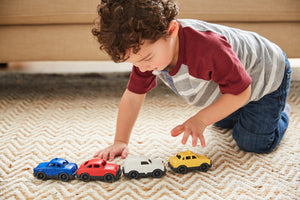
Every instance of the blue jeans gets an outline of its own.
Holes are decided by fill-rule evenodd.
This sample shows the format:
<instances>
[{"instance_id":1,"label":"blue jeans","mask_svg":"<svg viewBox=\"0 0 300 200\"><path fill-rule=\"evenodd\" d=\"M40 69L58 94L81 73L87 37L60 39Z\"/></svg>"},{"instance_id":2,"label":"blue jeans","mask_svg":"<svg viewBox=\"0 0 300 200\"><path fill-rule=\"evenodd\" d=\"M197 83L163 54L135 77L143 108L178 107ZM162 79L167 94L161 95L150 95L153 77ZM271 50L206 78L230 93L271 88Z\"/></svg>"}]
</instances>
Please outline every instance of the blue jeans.
<instances>
[{"instance_id":1,"label":"blue jeans","mask_svg":"<svg viewBox=\"0 0 300 200\"><path fill-rule=\"evenodd\" d=\"M233 113L219 122L215 123L216 126L224 128L233 128L233 137L240 149L250 152L261 153L265 153L270 152L276 148L280 142L288 126L289 120L289 116L284 112L282 112L285 106L290 87L291 69L289 62L286 57L286 66L284 76L281 84L277 90L265 96L259 100L250 102L246 105Z\"/></svg>"}]
</instances>

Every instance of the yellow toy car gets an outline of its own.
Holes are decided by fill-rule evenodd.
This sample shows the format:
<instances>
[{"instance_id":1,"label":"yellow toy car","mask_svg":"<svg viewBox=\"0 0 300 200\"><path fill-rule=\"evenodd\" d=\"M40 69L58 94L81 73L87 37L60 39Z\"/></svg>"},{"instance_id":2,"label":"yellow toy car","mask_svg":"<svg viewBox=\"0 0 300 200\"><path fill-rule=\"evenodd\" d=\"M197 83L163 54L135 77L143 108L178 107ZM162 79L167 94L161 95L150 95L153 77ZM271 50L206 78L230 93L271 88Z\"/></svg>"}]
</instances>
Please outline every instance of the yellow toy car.
<instances>
[{"instance_id":1,"label":"yellow toy car","mask_svg":"<svg viewBox=\"0 0 300 200\"><path fill-rule=\"evenodd\" d=\"M188 150L184 152L180 152L175 156L171 156L169 159L168 164L173 171L179 173L184 174L189 171L192 170L199 170L203 172L206 172L212 165L212 161L204 155L198 155Z\"/></svg>"}]
</instances>

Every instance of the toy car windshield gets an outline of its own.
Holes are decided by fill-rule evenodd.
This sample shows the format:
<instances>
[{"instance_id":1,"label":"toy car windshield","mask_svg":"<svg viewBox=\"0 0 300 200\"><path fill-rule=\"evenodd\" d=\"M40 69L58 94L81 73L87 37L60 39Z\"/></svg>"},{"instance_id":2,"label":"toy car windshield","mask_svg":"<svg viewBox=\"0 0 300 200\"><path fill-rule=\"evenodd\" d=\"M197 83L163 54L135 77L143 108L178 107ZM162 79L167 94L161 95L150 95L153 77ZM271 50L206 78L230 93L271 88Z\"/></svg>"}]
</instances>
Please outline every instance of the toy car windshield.
<instances>
[{"instance_id":1,"label":"toy car windshield","mask_svg":"<svg viewBox=\"0 0 300 200\"><path fill-rule=\"evenodd\" d=\"M176 157L179 159L181 159L181 155L177 154Z\"/></svg>"},{"instance_id":2,"label":"toy car windshield","mask_svg":"<svg viewBox=\"0 0 300 200\"><path fill-rule=\"evenodd\" d=\"M69 162L68 161L64 161L63 164L65 166L67 166Z\"/></svg>"}]
</instances>

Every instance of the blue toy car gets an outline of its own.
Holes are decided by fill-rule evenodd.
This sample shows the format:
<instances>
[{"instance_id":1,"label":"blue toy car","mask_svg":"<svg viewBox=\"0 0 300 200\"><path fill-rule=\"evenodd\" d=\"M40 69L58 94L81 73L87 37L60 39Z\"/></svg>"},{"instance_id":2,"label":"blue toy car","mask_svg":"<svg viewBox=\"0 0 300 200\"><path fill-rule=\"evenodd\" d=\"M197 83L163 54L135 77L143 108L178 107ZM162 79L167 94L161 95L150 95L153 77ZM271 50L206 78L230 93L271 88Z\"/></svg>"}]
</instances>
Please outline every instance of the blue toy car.
<instances>
[{"instance_id":1,"label":"blue toy car","mask_svg":"<svg viewBox=\"0 0 300 200\"><path fill-rule=\"evenodd\" d=\"M62 181L69 181L70 179L74 179L78 168L77 164L73 163L69 163L67 160L60 158L54 158L49 162L45 162L41 163L35 168L34 169L33 175L39 179L44 180L48 178L58 179Z\"/></svg>"}]
</instances>

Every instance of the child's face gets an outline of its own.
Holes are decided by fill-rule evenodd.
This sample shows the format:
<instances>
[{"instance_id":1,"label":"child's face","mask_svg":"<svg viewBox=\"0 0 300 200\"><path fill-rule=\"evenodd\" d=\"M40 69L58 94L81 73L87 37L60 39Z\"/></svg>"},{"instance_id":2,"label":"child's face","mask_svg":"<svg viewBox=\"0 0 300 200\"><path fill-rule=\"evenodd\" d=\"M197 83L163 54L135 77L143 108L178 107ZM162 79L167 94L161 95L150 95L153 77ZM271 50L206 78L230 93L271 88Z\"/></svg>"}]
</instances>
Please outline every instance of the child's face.
<instances>
[{"instance_id":1,"label":"child's face","mask_svg":"<svg viewBox=\"0 0 300 200\"><path fill-rule=\"evenodd\" d=\"M168 66L168 70L175 66L177 61L178 53L178 44L177 31L176 34L171 34L166 38L161 38L152 44L149 40L145 40L144 44L140 46L140 50L135 54L130 49L129 54L129 58L127 61L138 67L140 71L145 72L145 71L160 70L160 71L167 68Z\"/></svg>"}]
</instances>

